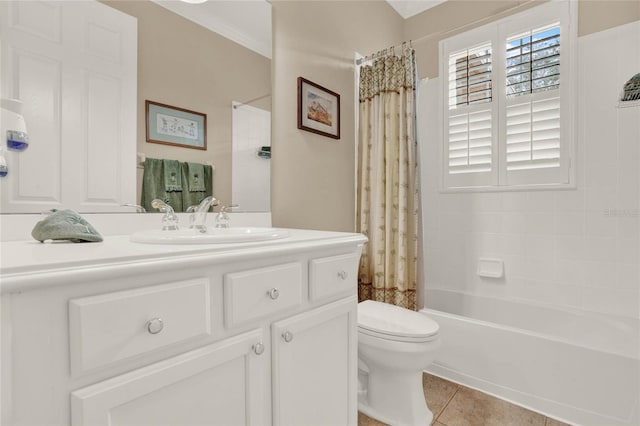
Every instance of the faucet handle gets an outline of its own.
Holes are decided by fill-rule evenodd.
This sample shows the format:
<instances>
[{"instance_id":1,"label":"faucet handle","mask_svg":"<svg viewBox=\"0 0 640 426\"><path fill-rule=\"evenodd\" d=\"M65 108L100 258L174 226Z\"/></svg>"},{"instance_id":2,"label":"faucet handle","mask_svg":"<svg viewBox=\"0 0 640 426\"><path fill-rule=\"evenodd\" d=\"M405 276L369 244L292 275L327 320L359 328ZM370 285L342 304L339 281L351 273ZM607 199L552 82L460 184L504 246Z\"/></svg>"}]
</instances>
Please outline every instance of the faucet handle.
<instances>
[{"instance_id":1,"label":"faucet handle","mask_svg":"<svg viewBox=\"0 0 640 426\"><path fill-rule=\"evenodd\" d=\"M227 213L227 210L238 206L237 204L233 204L228 206L224 205L220 208L219 212L216 216L215 222L216 222L215 228L229 228L229 219L230 219Z\"/></svg>"},{"instance_id":2,"label":"faucet handle","mask_svg":"<svg viewBox=\"0 0 640 426\"><path fill-rule=\"evenodd\" d=\"M165 213L165 215L162 220L163 225L162 230L178 230L178 218L173 209L170 205L159 199L154 199L151 203L152 207L157 209Z\"/></svg>"}]
</instances>

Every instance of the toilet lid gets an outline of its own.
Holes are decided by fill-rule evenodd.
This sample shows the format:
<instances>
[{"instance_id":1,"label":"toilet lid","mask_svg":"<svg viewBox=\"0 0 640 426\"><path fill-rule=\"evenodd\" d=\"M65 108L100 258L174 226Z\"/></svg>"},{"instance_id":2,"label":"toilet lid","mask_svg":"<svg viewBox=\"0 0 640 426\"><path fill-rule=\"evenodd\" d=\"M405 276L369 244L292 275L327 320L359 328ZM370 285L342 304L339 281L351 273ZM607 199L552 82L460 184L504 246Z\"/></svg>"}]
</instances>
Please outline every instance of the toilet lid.
<instances>
[{"instance_id":1,"label":"toilet lid","mask_svg":"<svg viewBox=\"0 0 640 426\"><path fill-rule=\"evenodd\" d=\"M439 325L434 321L423 314L390 304L368 300L358 304L358 325L360 329L379 334L407 338L426 338L431 337L437 334L439 330Z\"/></svg>"}]
</instances>

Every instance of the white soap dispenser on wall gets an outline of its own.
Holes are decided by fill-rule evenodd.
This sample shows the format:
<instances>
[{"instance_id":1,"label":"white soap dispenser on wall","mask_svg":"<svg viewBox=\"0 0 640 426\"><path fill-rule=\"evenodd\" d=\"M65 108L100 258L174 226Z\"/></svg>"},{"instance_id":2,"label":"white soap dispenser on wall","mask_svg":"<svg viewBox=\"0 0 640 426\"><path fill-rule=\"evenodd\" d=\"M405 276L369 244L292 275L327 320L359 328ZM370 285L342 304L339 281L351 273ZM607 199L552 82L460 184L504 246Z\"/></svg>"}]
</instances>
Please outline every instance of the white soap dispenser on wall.
<instances>
[{"instance_id":1,"label":"white soap dispenser on wall","mask_svg":"<svg viewBox=\"0 0 640 426\"><path fill-rule=\"evenodd\" d=\"M29 145L29 140L25 121L22 115L22 110L23 102L17 99L0 99L0 108L1 112L0 123L2 137L6 142L7 149L14 151L23 151L27 149Z\"/></svg>"}]
</instances>

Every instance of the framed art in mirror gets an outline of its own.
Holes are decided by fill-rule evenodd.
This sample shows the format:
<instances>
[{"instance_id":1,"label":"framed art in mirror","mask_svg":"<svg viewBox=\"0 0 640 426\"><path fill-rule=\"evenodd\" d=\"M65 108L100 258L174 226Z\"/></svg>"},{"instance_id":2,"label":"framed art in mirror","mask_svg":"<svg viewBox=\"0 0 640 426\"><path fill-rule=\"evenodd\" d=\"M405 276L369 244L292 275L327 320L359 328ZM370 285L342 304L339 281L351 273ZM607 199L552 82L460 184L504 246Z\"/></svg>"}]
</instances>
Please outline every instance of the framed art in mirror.
<instances>
[{"instance_id":1,"label":"framed art in mirror","mask_svg":"<svg viewBox=\"0 0 640 426\"><path fill-rule=\"evenodd\" d=\"M205 114L186 109L146 100L145 104L146 142L203 150L207 149L206 127L207 118Z\"/></svg>"},{"instance_id":2,"label":"framed art in mirror","mask_svg":"<svg viewBox=\"0 0 640 426\"><path fill-rule=\"evenodd\" d=\"M340 139L340 95L302 77L298 77L298 128L304 130L336 139Z\"/></svg>"}]
</instances>

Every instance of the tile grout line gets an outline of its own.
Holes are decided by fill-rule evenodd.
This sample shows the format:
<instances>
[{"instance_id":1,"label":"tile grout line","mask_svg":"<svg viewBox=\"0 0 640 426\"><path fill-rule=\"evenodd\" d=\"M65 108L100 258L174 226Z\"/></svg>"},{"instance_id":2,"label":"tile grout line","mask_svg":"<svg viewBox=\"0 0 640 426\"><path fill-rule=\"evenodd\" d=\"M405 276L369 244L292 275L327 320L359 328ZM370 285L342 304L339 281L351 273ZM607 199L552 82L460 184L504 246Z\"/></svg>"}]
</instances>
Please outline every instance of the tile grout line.
<instances>
[{"instance_id":1,"label":"tile grout line","mask_svg":"<svg viewBox=\"0 0 640 426\"><path fill-rule=\"evenodd\" d=\"M460 385L456 385L456 389L443 407L435 418L434 418L433 422L439 421L439 419L460 389ZM447 425L441 422L439 423L441 423L446 426L448 426Z\"/></svg>"}]
</instances>

